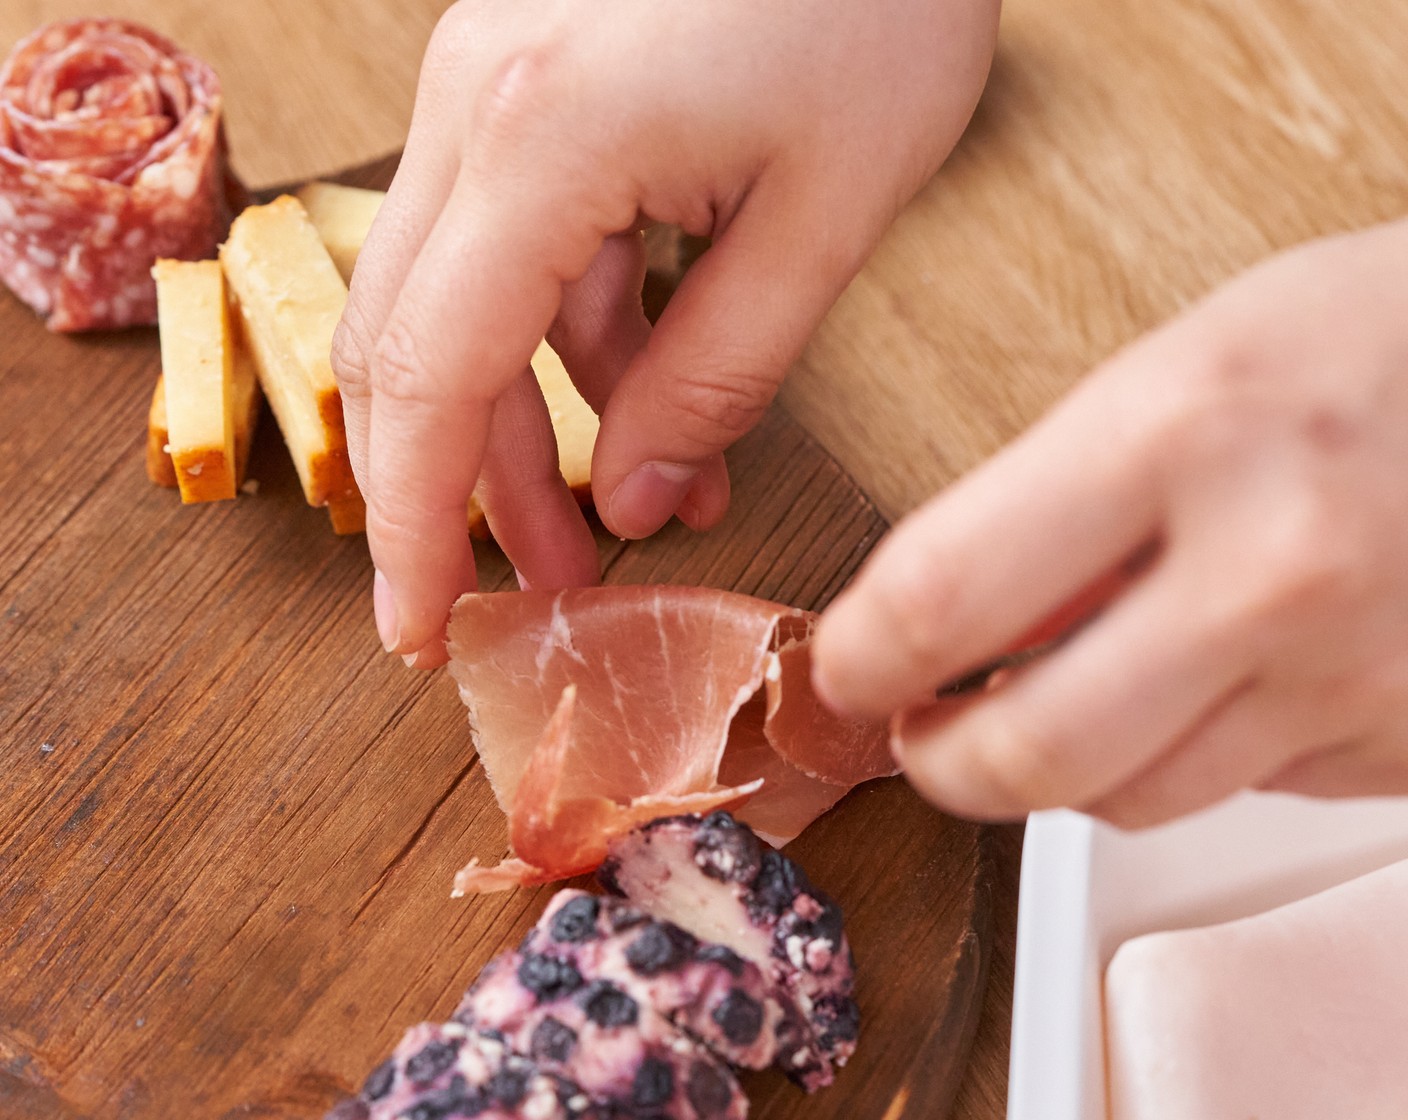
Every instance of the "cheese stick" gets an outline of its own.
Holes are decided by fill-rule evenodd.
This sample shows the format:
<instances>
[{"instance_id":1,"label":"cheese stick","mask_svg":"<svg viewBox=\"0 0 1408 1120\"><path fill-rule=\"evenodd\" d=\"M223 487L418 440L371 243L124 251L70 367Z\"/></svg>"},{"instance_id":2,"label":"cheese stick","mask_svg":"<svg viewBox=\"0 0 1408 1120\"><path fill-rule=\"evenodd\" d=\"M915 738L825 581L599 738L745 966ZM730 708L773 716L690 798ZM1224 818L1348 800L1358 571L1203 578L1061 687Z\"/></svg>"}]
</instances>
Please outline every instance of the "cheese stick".
<instances>
[{"instance_id":1,"label":"cheese stick","mask_svg":"<svg viewBox=\"0 0 1408 1120\"><path fill-rule=\"evenodd\" d=\"M262 404L262 396L256 366L242 322L236 310L231 308L231 329L233 372L233 406L236 476L237 485L244 485L252 443Z\"/></svg>"},{"instance_id":2,"label":"cheese stick","mask_svg":"<svg viewBox=\"0 0 1408 1120\"><path fill-rule=\"evenodd\" d=\"M341 401L330 364L332 336L346 302L347 288L301 204L290 196L282 196L270 204L247 208L235 221L219 258L233 291L264 395L268 398L294 462L308 504L316 506L348 497L356 490L347 453Z\"/></svg>"},{"instance_id":3,"label":"cheese stick","mask_svg":"<svg viewBox=\"0 0 1408 1120\"><path fill-rule=\"evenodd\" d=\"M386 192L350 187L333 183L316 181L307 184L297 192L297 197L304 206L313 224L345 282L349 283L360 250Z\"/></svg>"},{"instance_id":4,"label":"cheese stick","mask_svg":"<svg viewBox=\"0 0 1408 1120\"><path fill-rule=\"evenodd\" d=\"M336 535L353 535L366 532L366 504L358 491L349 496L329 501L327 508L333 530Z\"/></svg>"},{"instance_id":5,"label":"cheese stick","mask_svg":"<svg viewBox=\"0 0 1408 1120\"><path fill-rule=\"evenodd\" d=\"M151 271L156 282L167 437L165 448L169 454L183 502L190 503L234 498L237 486L234 438L234 377L229 315L221 269L217 261L182 261L159 259Z\"/></svg>"},{"instance_id":6,"label":"cheese stick","mask_svg":"<svg viewBox=\"0 0 1408 1120\"><path fill-rule=\"evenodd\" d=\"M174 465L167 449L169 442L169 431L166 412L164 378L159 374L149 408L146 452L146 469L149 480L159 486L176 489L179 485Z\"/></svg>"},{"instance_id":7,"label":"cheese stick","mask_svg":"<svg viewBox=\"0 0 1408 1120\"><path fill-rule=\"evenodd\" d=\"M234 397L233 406L236 486L242 485L246 476L250 451L262 400L252 358L239 330L235 328L232 332L233 350ZM179 486L176 469L169 451L170 438L167 420L164 377L159 374L149 408L146 454L146 467L149 480L159 486L175 489Z\"/></svg>"},{"instance_id":8,"label":"cheese stick","mask_svg":"<svg viewBox=\"0 0 1408 1120\"><path fill-rule=\"evenodd\" d=\"M532 366L548 406L557 444L560 472L579 502L587 505L591 500L590 478L591 460L600 420L578 393L567 373L560 356L544 341L533 355ZM482 539L489 535L484 512L477 498L472 496L467 510L471 535Z\"/></svg>"},{"instance_id":9,"label":"cheese stick","mask_svg":"<svg viewBox=\"0 0 1408 1120\"><path fill-rule=\"evenodd\" d=\"M556 352L545 342L540 345L531 362L549 408L558 447L559 469L573 492L584 504L590 501L590 462L600 421L577 392ZM345 280L349 280L358 254L385 195L381 192L315 181L306 185L297 193L321 239ZM337 533L363 532L365 523L365 505L358 500L345 502L338 510L328 509ZM489 535L484 513L478 499L472 496L467 513L471 535L484 539Z\"/></svg>"}]
</instances>

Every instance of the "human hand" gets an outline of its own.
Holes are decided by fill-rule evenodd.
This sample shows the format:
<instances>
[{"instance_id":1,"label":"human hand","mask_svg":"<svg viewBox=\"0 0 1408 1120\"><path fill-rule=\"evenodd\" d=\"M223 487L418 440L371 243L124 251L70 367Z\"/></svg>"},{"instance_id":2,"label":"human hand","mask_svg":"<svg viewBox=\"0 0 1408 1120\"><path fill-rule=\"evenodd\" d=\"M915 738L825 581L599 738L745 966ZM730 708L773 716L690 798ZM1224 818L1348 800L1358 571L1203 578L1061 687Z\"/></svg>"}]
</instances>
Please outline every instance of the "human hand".
<instances>
[{"instance_id":1,"label":"human hand","mask_svg":"<svg viewBox=\"0 0 1408 1120\"><path fill-rule=\"evenodd\" d=\"M557 471L549 420L526 363L545 333L602 423L592 466L594 504L607 528L628 539L649 535L675 514L697 530L718 522L728 505L728 480L720 452L758 420L790 363L894 216L947 155L971 114L992 56L999 0L821 0L806 4L716 0L675 6L634 0L607 10L582 0L527 6L505 0L462 0L445 15L428 48L403 162L360 258L334 351L354 469L367 503L379 629L386 645L424 667L439 663L447 609L475 579L464 509L477 480L493 533L528 585L543 587L595 582L598 565L591 536ZM635 229L654 220L715 239L682 284L652 334L639 306L644 255Z\"/></svg>"},{"instance_id":2,"label":"human hand","mask_svg":"<svg viewBox=\"0 0 1408 1120\"><path fill-rule=\"evenodd\" d=\"M1105 364L1016 442L899 524L851 588L823 615L813 648L817 688L845 712L893 717L893 746L911 781L934 802L963 815L997 819L1057 805L1081 808L1125 826L1144 826L1199 808L1247 785L1325 795L1408 793L1408 227L1406 221L1297 248L1259 266ZM934 701L936 688L1030 639L1094 588L1108 602L1062 644L974 697Z\"/></svg>"}]
</instances>

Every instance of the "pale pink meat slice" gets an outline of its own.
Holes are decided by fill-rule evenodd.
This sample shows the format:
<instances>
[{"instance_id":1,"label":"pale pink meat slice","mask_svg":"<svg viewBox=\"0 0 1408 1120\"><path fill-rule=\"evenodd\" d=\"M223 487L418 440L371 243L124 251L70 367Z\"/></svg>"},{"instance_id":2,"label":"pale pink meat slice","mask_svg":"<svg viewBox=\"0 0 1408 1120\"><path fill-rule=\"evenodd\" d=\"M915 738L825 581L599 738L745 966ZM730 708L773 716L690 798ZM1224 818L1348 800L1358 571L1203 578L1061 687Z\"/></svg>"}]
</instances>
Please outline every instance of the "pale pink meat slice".
<instances>
[{"instance_id":1,"label":"pale pink meat slice","mask_svg":"<svg viewBox=\"0 0 1408 1120\"><path fill-rule=\"evenodd\" d=\"M729 807L777 844L789 840L858 782L895 772L884 725L839 719L821 706L810 689L807 651L814 614L739 594L702 588L653 585L466 595L455 605L448 631L451 670L467 708L475 744L508 822L514 858L490 869L473 862L456 877L457 894L563 878L599 865L608 840L651 818ZM742 721L734 718L756 696Z\"/></svg>"},{"instance_id":2,"label":"pale pink meat slice","mask_svg":"<svg viewBox=\"0 0 1408 1120\"><path fill-rule=\"evenodd\" d=\"M1408 1117L1408 985L1408 864L1407 860L1272 911L1221 925L1141 936L1121 945L1106 973L1105 991L1112 1120L1272 1118L1279 1120L1319 1120L1333 1116L1386 1120Z\"/></svg>"},{"instance_id":3,"label":"pale pink meat slice","mask_svg":"<svg viewBox=\"0 0 1408 1120\"><path fill-rule=\"evenodd\" d=\"M886 723L842 718L818 702L810 682L810 642L818 615L798 610L779 618L767 667L765 736L774 750L800 772L817 781L849 788L866 780L897 772L889 747L888 729Z\"/></svg>"}]
</instances>

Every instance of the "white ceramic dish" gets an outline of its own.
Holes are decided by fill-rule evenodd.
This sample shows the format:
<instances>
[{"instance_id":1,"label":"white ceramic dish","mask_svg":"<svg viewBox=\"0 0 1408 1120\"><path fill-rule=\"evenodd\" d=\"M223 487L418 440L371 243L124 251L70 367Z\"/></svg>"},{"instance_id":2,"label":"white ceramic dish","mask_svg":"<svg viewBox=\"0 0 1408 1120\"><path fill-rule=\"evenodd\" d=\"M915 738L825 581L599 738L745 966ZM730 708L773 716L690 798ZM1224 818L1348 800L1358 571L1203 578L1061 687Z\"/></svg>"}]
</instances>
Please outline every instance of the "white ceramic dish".
<instances>
[{"instance_id":1,"label":"white ceramic dish","mask_svg":"<svg viewBox=\"0 0 1408 1120\"><path fill-rule=\"evenodd\" d=\"M1008 1120L1104 1120L1106 1107L1100 978L1116 947L1129 937L1161 929L1183 928L1245 916L1307 895L1408 856L1408 798L1325 802L1268 794L1245 794L1204 813L1152 830L1127 834L1068 810L1033 814L1027 826L1021 875L1008 1112Z\"/></svg>"}]
</instances>

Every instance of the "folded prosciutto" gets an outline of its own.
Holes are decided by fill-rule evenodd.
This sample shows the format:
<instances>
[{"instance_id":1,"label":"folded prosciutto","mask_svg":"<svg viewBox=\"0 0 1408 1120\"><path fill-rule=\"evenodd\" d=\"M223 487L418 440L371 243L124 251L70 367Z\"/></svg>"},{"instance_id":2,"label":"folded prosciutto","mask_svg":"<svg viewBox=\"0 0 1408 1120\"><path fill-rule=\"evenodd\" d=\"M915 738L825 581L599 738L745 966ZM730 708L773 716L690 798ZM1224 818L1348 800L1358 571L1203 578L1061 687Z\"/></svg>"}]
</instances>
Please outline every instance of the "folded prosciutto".
<instances>
[{"instance_id":1,"label":"folded prosciutto","mask_svg":"<svg viewBox=\"0 0 1408 1120\"><path fill-rule=\"evenodd\" d=\"M1146 935L1122 944L1106 972L1105 995L1111 1120L1160 1120L1164 1118L1314 1120L1330 1117L1408 1118L1408 985L1408 861L1404 861L1277 909L1218 926Z\"/></svg>"},{"instance_id":2,"label":"folded prosciutto","mask_svg":"<svg viewBox=\"0 0 1408 1120\"><path fill-rule=\"evenodd\" d=\"M841 719L822 707L809 686L809 644L814 614L731 592L661 585L465 595L454 607L448 632L451 670L467 708L475 744L507 820L514 857L490 868L472 862L455 877L457 895L561 879L600 865L609 840L652 818L729 808L775 845L791 839L859 782L895 772L884 724Z\"/></svg>"},{"instance_id":3,"label":"folded prosciutto","mask_svg":"<svg viewBox=\"0 0 1408 1120\"><path fill-rule=\"evenodd\" d=\"M112 328L156 321L155 286L149 273L156 258L199 259L211 257L230 224L218 78L210 67L147 28L116 19L94 18L49 24L18 43L0 70L0 280L58 331Z\"/></svg>"}]
</instances>

